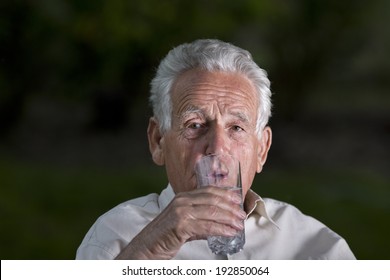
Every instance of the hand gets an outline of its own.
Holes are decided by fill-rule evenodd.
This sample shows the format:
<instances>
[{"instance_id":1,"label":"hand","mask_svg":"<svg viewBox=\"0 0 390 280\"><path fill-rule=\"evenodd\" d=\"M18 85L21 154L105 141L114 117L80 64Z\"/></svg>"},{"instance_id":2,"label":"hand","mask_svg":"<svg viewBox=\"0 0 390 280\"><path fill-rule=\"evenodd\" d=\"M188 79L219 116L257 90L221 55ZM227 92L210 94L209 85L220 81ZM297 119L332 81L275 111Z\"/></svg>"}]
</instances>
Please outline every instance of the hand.
<instances>
[{"instance_id":1,"label":"hand","mask_svg":"<svg viewBox=\"0 0 390 280\"><path fill-rule=\"evenodd\" d=\"M191 240L204 239L208 236L213 235L232 236L236 235L238 231L243 229L243 222L247 214L240 207L241 197L235 192L230 190L214 187L204 187L188 192L178 193L168 206L134 238L122 252L117 257L117 259L170 259L174 257L184 243Z\"/></svg>"}]
</instances>

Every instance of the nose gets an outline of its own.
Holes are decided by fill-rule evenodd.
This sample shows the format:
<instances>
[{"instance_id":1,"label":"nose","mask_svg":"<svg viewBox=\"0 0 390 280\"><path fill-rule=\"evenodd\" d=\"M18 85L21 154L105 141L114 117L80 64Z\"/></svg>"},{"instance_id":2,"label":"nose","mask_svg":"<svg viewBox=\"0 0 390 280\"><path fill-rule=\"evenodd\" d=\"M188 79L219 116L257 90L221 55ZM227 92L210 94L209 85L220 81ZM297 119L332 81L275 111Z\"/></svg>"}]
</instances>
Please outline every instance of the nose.
<instances>
[{"instance_id":1,"label":"nose","mask_svg":"<svg viewBox=\"0 0 390 280\"><path fill-rule=\"evenodd\" d=\"M229 152L230 146L230 140L225 130L222 126L218 125L213 125L209 130L207 134L207 140L206 155L215 154L223 154Z\"/></svg>"}]
</instances>

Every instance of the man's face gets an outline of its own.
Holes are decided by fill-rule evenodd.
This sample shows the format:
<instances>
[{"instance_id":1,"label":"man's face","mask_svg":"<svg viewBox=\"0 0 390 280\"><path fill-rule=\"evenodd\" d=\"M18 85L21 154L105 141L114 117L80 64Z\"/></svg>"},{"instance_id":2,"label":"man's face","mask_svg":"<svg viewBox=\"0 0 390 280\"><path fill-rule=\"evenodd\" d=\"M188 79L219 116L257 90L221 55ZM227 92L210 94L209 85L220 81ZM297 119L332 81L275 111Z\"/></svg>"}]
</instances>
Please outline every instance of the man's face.
<instances>
[{"instance_id":1,"label":"man's face","mask_svg":"<svg viewBox=\"0 0 390 280\"><path fill-rule=\"evenodd\" d=\"M172 125L170 130L158 137L158 145L154 145L159 150L157 158L153 157L156 163L165 164L168 178L175 192L189 191L196 188L195 163L201 156L209 154L230 154L240 160L243 190L244 196L252 184L256 171L260 172L265 161L271 140L271 132L269 128L264 129L263 136L259 141L256 131L256 126L258 99L255 89L250 81L243 75L220 72L209 72L194 69L186 72L179 77L172 89ZM153 137L149 137L149 141L153 141ZM151 150L153 154L153 144Z\"/></svg>"}]
</instances>

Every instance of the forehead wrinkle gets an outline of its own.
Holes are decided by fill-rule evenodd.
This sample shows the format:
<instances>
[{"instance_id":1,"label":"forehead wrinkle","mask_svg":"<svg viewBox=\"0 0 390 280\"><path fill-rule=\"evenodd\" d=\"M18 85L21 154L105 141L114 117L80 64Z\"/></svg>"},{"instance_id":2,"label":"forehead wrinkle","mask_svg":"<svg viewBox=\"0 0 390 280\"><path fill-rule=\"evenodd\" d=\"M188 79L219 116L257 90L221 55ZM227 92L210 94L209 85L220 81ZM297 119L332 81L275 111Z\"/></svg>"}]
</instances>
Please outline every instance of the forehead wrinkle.
<instances>
[{"instance_id":1,"label":"forehead wrinkle","mask_svg":"<svg viewBox=\"0 0 390 280\"><path fill-rule=\"evenodd\" d=\"M187 108L184 109L182 113L175 115L180 119L184 119L190 115L195 114L201 117L205 117L205 114L203 110L194 105L190 104Z\"/></svg>"},{"instance_id":2,"label":"forehead wrinkle","mask_svg":"<svg viewBox=\"0 0 390 280\"><path fill-rule=\"evenodd\" d=\"M182 92L184 94L187 92L192 90L192 88L196 88L197 89L193 92L202 92L210 94L211 97L218 95L218 96L222 96L233 97L232 95L244 96L248 96L248 92L244 89L241 89L241 87L235 87L222 84L220 85L207 82L203 82L201 83L196 83L195 85L191 85L184 89Z\"/></svg>"},{"instance_id":3,"label":"forehead wrinkle","mask_svg":"<svg viewBox=\"0 0 390 280\"><path fill-rule=\"evenodd\" d=\"M176 115L179 117L183 116L183 114L196 113L194 112L200 113L201 109L193 104L195 100L201 100L201 98L197 98L190 89L185 91L183 91L178 97L177 95L177 100L176 104L177 106ZM175 104L174 107L176 107Z\"/></svg>"},{"instance_id":4,"label":"forehead wrinkle","mask_svg":"<svg viewBox=\"0 0 390 280\"><path fill-rule=\"evenodd\" d=\"M208 99L202 98L194 98L195 95L189 94L183 97L180 101L179 107L175 114L175 117L182 120L192 114L195 114L201 118L208 119L212 118L213 112L218 111L220 115L227 115L236 118L241 122L250 124L253 119L255 119L255 116L251 117L248 113L248 108L241 105L237 105L238 98L229 98L223 101L219 100L219 101L211 95L210 101L219 102L209 107L210 103ZM200 106L195 105L196 101L200 101L202 105Z\"/></svg>"},{"instance_id":5,"label":"forehead wrinkle","mask_svg":"<svg viewBox=\"0 0 390 280\"><path fill-rule=\"evenodd\" d=\"M216 109L222 114L224 112L244 122L250 123L257 118L257 110L258 96L253 94L253 87L251 83L243 84L233 81L229 77L226 81L226 76L221 79L214 80L210 80L208 76L206 77L207 81L203 81L201 75L192 75L197 72L189 72L189 75L184 74L182 79L176 81L173 91L174 96L173 107L173 112L176 117L180 117L186 114L195 113L204 117L210 114ZM256 115L249 114L253 109ZM212 103L213 105L209 108Z\"/></svg>"},{"instance_id":6,"label":"forehead wrinkle","mask_svg":"<svg viewBox=\"0 0 390 280\"><path fill-rule=\"evenodd\" d=\"M230 112L229 114L236 117L241 121L245 123L250 123L250 119L248 115L245 113L241 111L233 111L235 112Z\"/></svg>"},{"instance_id":7,"label":"forehead wrinkle","mask_svg":"<svg viewBox=\"0 0 390 280\"><path fill-rule=\"evenodd\" d=\"M233 91L229 91L222 89L213 89L209 88L209 89L204 88L200 89L192 90L192 87L188 87L187 89L182 91L181 94L177 95L177 113L181 115L181 112L189 111L189 109L194 109L198 110L200 109L191 103L197 103L198 101L201 103L207 103L211 101L219 102L217 104L224 107L227 106L231 106L232 104L236 104L241 101L240 97L244 96L246 98L247 94L243 91L239 90L240 94L239 96L237 90ZM199 93L202 96L198 96Z\"/></svg>"}]
</instances>

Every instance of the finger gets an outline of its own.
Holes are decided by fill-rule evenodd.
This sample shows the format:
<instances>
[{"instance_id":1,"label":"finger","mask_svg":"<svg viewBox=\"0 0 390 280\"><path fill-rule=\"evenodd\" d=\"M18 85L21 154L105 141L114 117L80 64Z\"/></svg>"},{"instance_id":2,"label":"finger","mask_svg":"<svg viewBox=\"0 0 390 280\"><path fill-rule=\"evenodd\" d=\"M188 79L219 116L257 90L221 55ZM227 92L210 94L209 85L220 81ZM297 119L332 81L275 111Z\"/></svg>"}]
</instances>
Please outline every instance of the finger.
<instances>
[{"instance_id":1,"label":"finger","mask_svg":"<svg viewBox=\"0 0 390 280\"><path fill-rule=\"evenodd\" d=\"M237 196L240 201L242 199L236 195L233 191L222 189L214 188L210 187L209 190L205 190L202 192L194 193L191 201L192 205L196 206L201 205L205 205L214 206L225 210L229 212L234 214L238 218L242 219L246 218L246 213L243 211L241 203L234 203L233 201ZM218 210L218 209L211 207L208 214L214 217L214 211Z\"/></svg>"},{"instance_id":2,"label":"finger","mask_svg":"<svg viewBox=\"0 0 390 280\"><path fill-rule=\"evenodd\" d=\"M184 241L195 236L206 236L212 234L229 235L229 232L233 234L238 230L243 230L243 221L247 214L237 205L226 199L226 190L217 190L203 190L177 194L165 210L158 216L161 221L158 226L162 228L170 228L176 239Z\"/></svg>"},{"instance_id":3,"label":"finger","mask_svg":"<svg viewBox=\"0 0 390 280\"><path fill-rule=\"evenodd\" d=\"M236 229L226 225L213 222L214 221L200 221L193 230L194 230L194 234L192 238L188 239L190 240L201 239L205 239L209 236L222 236L231 237L236 235L241 231L240 229Z\"/></svg>"},{"instance_id":4,"label":"finger","mask_svg":"<svg viewBox=\"0 0 390 280\"><path fill-rule=\"evenodd\" d=\"M209 186L207 187L203 187L193 191L192 194L214 195L222 197L224 197L226 201L228 201L234 204L242 204L242 199L241 190L239 189L232 189L222 188L213 186Z\"/></svg>"},{"instance_id":5,"label":"finger","mask_svg":"<svg viewBox=\"0 0 390 280\"><path fill-rule=\"evenodd\" d=\"M197 205L193 207L194 211L191 214L191 219L194 221L203 221L212 222L220 224L226 225L235 229L240 230L244 229L243 222L245 215L239 216L233 211L224 209L214 205ZM239 208L238 211L242 211Z\"/></svg>"},{"instance_id":6,"label":"finger","mask_svg":"<svg viewBox=\"0 0 390 280\"><path fill-rule=\"evenodd\" d=\"M167 208L167 209L162 212L168 217L167 222L179 223L181 229L185 229L188 225L196 224L197 222L202 220L207 221L213 221L217 223L224 224L237 229L242 229L242 225L243 221L246 217L246 213L237 205L229 205L225 207L220 206L224 203L207 204L208 199L193 199L195 198L190 199L185 195L177 195ZM219 199L212 199L209 201L219 201Z\"/></svg>"}]
</instances>

